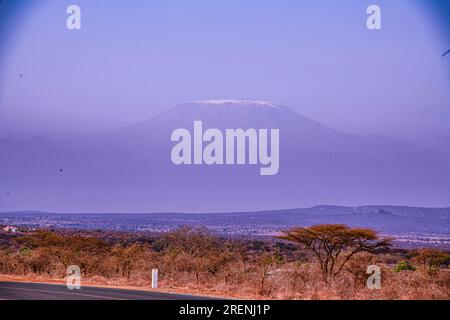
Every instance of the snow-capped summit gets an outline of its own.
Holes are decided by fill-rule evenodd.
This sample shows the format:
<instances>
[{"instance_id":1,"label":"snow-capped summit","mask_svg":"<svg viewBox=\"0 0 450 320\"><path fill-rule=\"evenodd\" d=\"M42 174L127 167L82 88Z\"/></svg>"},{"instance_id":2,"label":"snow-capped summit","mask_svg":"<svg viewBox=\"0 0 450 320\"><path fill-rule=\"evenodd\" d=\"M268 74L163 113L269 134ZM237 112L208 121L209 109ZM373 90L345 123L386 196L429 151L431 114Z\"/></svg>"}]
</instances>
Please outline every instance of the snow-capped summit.
<instances>
[{"instance_id":1,"label":"snow-capped summit","mask_svg":"<svg viewBox=\"0 0 450 320\"><path fill-rule=\"evenodd\" d=\"M211 100L200 100L189 102L192 103L198 104L215 105L225 105L229 104L247 106L252 105L256 105L270 107L275 108L279 108L283 107L279 104L274 102L268 101L249 100L227 99L215 99Z\"/></svg>"}]
</instances>

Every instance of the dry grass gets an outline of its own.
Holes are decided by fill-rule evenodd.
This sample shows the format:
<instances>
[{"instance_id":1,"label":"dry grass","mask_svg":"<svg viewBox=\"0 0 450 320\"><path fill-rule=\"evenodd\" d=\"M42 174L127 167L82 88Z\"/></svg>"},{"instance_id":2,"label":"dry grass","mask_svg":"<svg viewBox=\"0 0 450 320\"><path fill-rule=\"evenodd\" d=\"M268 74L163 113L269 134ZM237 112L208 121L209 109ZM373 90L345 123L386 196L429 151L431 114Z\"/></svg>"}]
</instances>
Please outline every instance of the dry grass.
<instances>
[{"instance_id":1,"label":"dry grass","mask_svg":"<svg viewBox=\"0 0 450 320\"><path fill-rule=\"evenodd\" d=\"M108 286L149 290L151 269L157 267L160 271L160 291L252 299L409 299L417 300L442 299L448 300L450 296L450 271L444 266L431 270L417 264L408 252L389 252L375 255L366 253L360 254L351 259L342 272L326 284L323 280L319 266L310 254L285 242L270 241L266 242L248 240L230 241L213 236L205 230L183 229L154 238L129 240L126 236L106 240L99 234L71 235L45 231L4 241L0 246L0 281L11 281L64 283L67 265L80 265L83 275L83 285ZM382 286L380 290L369 290L366 286L366 267L375 264L382 268ZM394 272L395 263L406 259L417 266L415 271Z\"/></svg>"}]
</instances>

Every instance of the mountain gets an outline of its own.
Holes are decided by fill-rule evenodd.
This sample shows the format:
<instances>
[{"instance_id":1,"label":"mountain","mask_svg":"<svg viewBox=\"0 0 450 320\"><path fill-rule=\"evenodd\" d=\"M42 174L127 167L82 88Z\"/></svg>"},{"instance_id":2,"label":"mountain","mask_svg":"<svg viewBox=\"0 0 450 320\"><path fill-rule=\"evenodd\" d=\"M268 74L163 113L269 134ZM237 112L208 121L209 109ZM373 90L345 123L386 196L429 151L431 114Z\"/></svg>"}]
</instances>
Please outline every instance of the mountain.
<instances>
[{"instance_id":1,"label":"mountain","mask_svg":"<svg viewBox=\"0 0 450 320\"><path fill-rule=\"evenodd\" d=\"M342 205L354 205L376 203L435 207L450 205L450 154L417 147L405 142L377 136L359 136L337 131L299 114L287 107L264 101L206 100L183 104L145 122L105 133L67 140L46 140L41 138L24 141L6 139L0 140L0 210L17 210L26 209L71 212L152 212L159 211L204 212L265 210L276 208L305 207L323 203ZM175 166L170 159L171 150L175 143L171 141L171 133L178 128L193 130L193 122L203 120L203 128L232 129L280 129L280 170L276 176L260 176L259 165L211 166Z\"/></svg>"}]
</instances>

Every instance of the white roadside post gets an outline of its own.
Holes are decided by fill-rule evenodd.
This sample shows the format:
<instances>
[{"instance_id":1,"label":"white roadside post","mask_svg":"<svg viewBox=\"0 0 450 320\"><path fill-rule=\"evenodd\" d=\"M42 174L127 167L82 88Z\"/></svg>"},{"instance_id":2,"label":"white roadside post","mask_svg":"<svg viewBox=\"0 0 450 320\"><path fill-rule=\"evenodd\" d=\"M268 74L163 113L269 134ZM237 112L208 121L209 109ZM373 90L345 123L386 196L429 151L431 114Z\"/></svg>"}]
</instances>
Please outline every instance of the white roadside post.
<instances>
[{"instance_id":1,"label":"white roadside post","mask_svg":"<svg viewBox=\"0 0 450 320\"><path fill-rule=\"evenodd\" d=\"M156 289L158 286L158 269L152 269L152 289Z\"/></svg>"}]
</instances>

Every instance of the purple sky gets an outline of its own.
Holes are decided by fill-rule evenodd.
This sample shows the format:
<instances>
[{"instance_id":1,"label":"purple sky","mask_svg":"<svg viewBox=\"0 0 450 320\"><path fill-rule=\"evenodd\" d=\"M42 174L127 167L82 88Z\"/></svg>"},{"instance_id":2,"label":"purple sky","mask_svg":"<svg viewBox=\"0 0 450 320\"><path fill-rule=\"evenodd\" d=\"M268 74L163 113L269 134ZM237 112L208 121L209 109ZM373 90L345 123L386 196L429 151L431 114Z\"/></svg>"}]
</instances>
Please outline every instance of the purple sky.
<instances>
[{"instance_id":1,"label":"purple sky","mask_svg":"<svg viewBox=\"0 0 450 320\"><path fill-rule=\"evenodd\" d=\"M358 0L334 1L263 0L229 1L172 0L160 1L134 0L133 5L123 0L50 0L41 2L29 1L26 10L18 10L4 23L5 11L0 12L0 211L22 209L77 212L226 211L299 207L320 204L395 204L421 206L449 206L450 153L419 148L407 143L372 136L362 137L331 130L283 108L273 110L260 105L246 108L239 103L216 109L197 104L187 104L143 124L131 127L186 101L210 99L233 99L275 101L325 125L349 133L382 135L403 139L421 146L450 150L450 56L441 56L450 47L449 32L433 12L416 0L378 0L382 10L382 31L369 31L366 27L366 9L374 1ZM190 127L200 114L213 127L274 127L282 129L279 175L263 178L250 167L174 167L170 160L169 134L173 129ZM66 30L66 7L74 2L82 8L82 31ZM55 138L87 135L127 126L109 134L54 141L36 138L24 141L12 139L15 134ZM2 1L1 10L18 2Z\"/></svg>"},{"instance_id":2,"label":"purple sky","mask_svg":"<svg viewBox=\"0 0 450 320\"><path fill-rule=\"evenodd\" d=\"M14 40L7 43L9 49L0 66L0 133L15 132L53 137L89 134L143 121L177 104L198 99L245 99L272 100L291 107L302 114L343 131L362 134L378 134L412 141L421 145L448 149L450 142L450 89L449 56L442 58L440 54L449 48L450 42L440 30L432 14L412 1L375 1L382 7L383 31L370 31L365 28L366 7L374 2L357 0L340 1L135 1L132 7L125 1L42 1L28 10L26 15L17 15L13 24ZM65 7L75 2L82 7L82 31L70 31L65 28Z\"/></svg>"}]
</instances>

